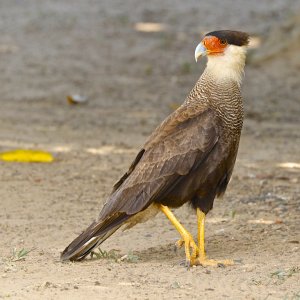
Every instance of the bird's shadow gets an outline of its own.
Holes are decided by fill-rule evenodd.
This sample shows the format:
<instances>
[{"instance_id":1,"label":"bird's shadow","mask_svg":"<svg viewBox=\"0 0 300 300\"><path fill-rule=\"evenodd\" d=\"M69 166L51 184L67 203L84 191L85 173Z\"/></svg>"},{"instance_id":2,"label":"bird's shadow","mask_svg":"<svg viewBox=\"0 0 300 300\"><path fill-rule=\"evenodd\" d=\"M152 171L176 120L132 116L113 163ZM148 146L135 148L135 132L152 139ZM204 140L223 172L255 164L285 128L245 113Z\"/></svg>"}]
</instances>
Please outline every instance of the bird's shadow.
<instances>
[{"instance_id":1,"label":"bird's shadow","mask_svg":"<svg viewBox=\"0 0 300 300\"><path fill-rule=\"evenodd\" d=\"M107 250L109 251L99 249L93 253L94 254L83 261L94 261L98 260L111 261L126 263L140 262L144 263L149 262L164 262L168 261L171 262L177 262L185 256L184 249L178 249L173 242L168 244L152 247L139 251L137 250L130 251L129 253L123 253L117 250Z\"/></svg>"},{"instance_id":2,"label":"bird's shadow","mask_svg":"<svg viewBox=\"0 0 300 300\"><path fill-rule=\"evenodd\" d=\"M172 262L180 259L184 257L184 249L178 249L175 245L174 243L168 243L170 244L155 246L157 247L150 247L146 249L139 251L133 251L134 254L138 257L139 261L144 262L164 262L168 261Z\"/></svg>"}]
</instances>

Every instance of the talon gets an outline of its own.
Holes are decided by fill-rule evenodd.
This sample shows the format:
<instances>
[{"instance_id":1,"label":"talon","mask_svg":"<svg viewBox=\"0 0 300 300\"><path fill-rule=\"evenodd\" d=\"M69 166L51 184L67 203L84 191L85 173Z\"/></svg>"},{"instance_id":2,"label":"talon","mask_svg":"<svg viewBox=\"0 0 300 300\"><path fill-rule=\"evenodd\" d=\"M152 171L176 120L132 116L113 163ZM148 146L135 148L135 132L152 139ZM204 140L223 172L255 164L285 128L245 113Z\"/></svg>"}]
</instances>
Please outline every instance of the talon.
<instances>
[{"instance_id":1,"label":"talon","mask_svg":"<svg viewBox=\"0 0 300 300\"><path fill-rule=\"evenodd\" d=\"M192 235L182 226L168 207L160 204L159 207L160 209L167 217L172 223L180 234L181 235L181 239L175 245L179 248L183 246L183 244L185 245L186 263L189 269L189 267L195 264L195 261L199 253L199 250L196 244L193 239ZM192 255L190 252L190 248L192 248Z\"/></svg>"},{"instance_id":2,"label":"talon","mask_svg":"<svg viewBox=\"0 0 300 300\"><path fill-rule=\"evenodd\" d=\"M192 234L187 233L187 234L183 236L183 241L185 245L185 247L186 259L188 268L196 263L195 262L195 261L199 253L199 250L191 235ZM192 253L190 253L190 249L192 248Z\"/></svg>"},{"instance_id":3,"label":"talon","mask_svg":"<svg viewBox=\"0 0 300 300\"><path fill-rule=\"evenodd\" d=\"M233 260L215 260L209 259L206 257L205 250L205 241L204 236L205 230L205 215L198 207L197 209L198 230L198 231L199 255L197 259L195 264L198 265L204 266L204 267L208 266L223 267L227 266L234 265L234 264Z\"/></svg>"},{"instance_id":4,"label":"talon","mask_svg":"<svg viewBox=\"0 0 300 300\"><path fill-rule=\"evenodd\" d=\"M180 249L183 245L184 244L184 240L183 239L179 239L175 244L176 249Z\"/></svg>"},{"instance_id":5,"label":"talon","mask_svg":"<svg viewBox=\"0 0 300 300\"><path fill-rule=\"evenodd\" d=\"M196 259L199 254L199 250L196 244L193 239L192 235L188 233L187 233L184 238L179 239L175 244L176 249L178 249L185 245L185 249L186 255L185 265L187 268L188 269L195 264ZM190 253L190 249L192 249L192 253Z\"/></svg>"},{"instance_id":6,"label":"talon","mask_svg":"<svg viewBox=\"0 0 300 300\"><path fill-rule=\"evenodd\" d=\"M199 250L196 244L193 239L192 235L188 233L189 234L186 234L185 238L179 239L175 244L176 249L178 249L185 245L185 249L186 255L185 265L187 268L188 269L195 264L196 259L199 254ZM190 249L192 249L192 253L190 253Z\"/></svg>"},{"instance_id":7,"label":"talon","mask_svg":"<svg viewBox=\"0 0 300 300\"><path fill-rule=\"evenodd\" d=\"M186 267L186 260L180 260L179 263L180 266Z\"/></svg>"},{"instance_id":8,"label":"talon","mask_svg":"<svg viewBox=\"0 0 300 300\"><path fill-rule=\"evenodd\" d=\"M190 270L191 264L191 262L190 261L186 261L185 266L187 270Z\"/></svg>"},{"instance_id":9,"label":"talon","mask_svg":"<svg viewBox=\"0 0 300 300\"><path fill-rule=\"evenodd\" d=\"M223 267L230 266L234 265L234 261L229 259L223 260L216 260L208 259L205 257L199 257L197 260L197 265L200 265L204 267L210 266L217 267Z\"/></svg>"}]
</instances>

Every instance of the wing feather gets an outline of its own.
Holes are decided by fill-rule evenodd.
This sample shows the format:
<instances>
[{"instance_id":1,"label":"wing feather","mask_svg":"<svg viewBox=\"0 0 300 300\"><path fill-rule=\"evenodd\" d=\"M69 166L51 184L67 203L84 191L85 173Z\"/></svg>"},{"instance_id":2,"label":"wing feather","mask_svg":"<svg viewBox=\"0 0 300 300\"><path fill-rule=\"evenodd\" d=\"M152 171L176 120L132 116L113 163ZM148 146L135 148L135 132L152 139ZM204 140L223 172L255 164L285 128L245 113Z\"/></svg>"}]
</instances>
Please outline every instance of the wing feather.
<instances>
[{"instance_id":1,"label":"wing feather","mask_svg":"<svg viewBox=\"0 0 300 300\"><path fill-rule=\"evenodd\" d=\"M193 111L189 113L183 109L178 109L175 113L170 116L153 133L137 156L129 170L117 183L102 210L99 216L100 221L116 213L125 213L128 215L133 215L146 208L153 202L178 182L194 168L198 166L205 159L216 144L219 138L218 125L218 120L211 108L197 113Z\"/></svg>"},{"instance_id":2,"label":"wing feather","mask_svg":"<svg viewBox=\"0 0 300 300\"><path fill-rule=\"evenodd\" d=\"M192 171L201 168L201 164L205 161L217 143L219 138L219 127L218 120L213 111L209 109L202 111L191 109L189 110L185 104L163 122L153 133L135 159L128 170L115 185L111 194L99 215L98 219L94 222L63 251L61 258L63 260L81 260L111 235L132 216L145 209L157 199L163 199L172 193L175 187ZM191 188L186 185L186 189Z\"/></svg>"}]
</instances>

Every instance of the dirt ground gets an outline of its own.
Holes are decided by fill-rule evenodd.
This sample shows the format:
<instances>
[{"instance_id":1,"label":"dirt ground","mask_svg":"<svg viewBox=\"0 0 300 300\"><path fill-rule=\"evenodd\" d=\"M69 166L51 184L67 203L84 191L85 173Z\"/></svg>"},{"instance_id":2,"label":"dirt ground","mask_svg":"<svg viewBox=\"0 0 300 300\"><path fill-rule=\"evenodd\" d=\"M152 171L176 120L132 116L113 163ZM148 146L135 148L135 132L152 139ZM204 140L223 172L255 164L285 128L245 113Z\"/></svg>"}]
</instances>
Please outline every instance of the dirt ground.
<instances>
[{"instance_id":1,"label":"dirt ground","mask_svg":"<svg viewBox=\"0 0 300 300\"><path fill-rule=\"evenodd\" d=\"M0 298L21 299L295 299L300 299L300 191L299 70L299 35L292 35L287 22L300 8L300 2L293 0L182 1L178 0L156 1L49 1L29 0L25 2L6 0L0 2L0 78L1 86L0 151L19 148L40 149L52 152L56 160L51 164L0 163L0 236ZM243 87L246 117L238 158L233 177L225 197L215 201L215 207L207 219L207 251L210 258L233 258L236 262L234 266L223 268L192 267L188 272L180 263L184 257L184 250L174 251L174 244L179 235L162 215L129 231L117 233L104 243L102 248L109 256L77 263L60 263L59 256L64 247L96 217L113 184L126 169L149 134L185 97L202 72L205 61L195 64L193 54L202 33L221 28L229 28L247 31L260 43L250 50ZM196 235L196 216L187 206L174 213ZM79 94L89 97L83 105L68 105L66 95ZM11 254L24 248L31 251L21 260L17 260ZM277 29L282 30L282 37L268 41ZM158 24L146 27L141 22ZM293 45L282 50L278 45ZM271 56L263 55L274 48ZM127 259L117 260L126 254Z\"/></svg>"}]
</instances>

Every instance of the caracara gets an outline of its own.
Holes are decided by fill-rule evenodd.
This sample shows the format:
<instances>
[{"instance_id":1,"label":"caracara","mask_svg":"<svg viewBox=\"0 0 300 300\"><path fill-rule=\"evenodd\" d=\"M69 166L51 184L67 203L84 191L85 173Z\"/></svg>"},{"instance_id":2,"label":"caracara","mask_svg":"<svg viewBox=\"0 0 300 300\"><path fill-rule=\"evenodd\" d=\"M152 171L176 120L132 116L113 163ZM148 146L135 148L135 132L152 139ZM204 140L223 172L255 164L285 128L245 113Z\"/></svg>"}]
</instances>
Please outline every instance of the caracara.
<instances>
[{"instance_id":1,"label":"caracara","mask_svg":"<svg viewBox=\"0 0 300 300\"><path fill-rule=\"evenodd\" d=\"M205 215L212 209L215 198L224 194L231 176L236 159L243 121L243 107L240 86L244 70L246 53L249 37L246 33L228 30L221 30L207 33L195 50L195 59L205 55L208 59L206 68L183 104L163 121L153 132L137 155L129 169L114 186L112 191L97 219L62 252L61 259L74 261L81 260L122 226L129 228L152 217L159 211L163 212L179 232L181 239L177 242L177 246L185 245L186 262L187 266L196 265L203 265L232 264L232 260L216 261L206 258L204 243L204 227ZM188 202L196 211L198 226L198 245L194 240L192 236L173 215L170 208L177 208Z\"/></svg>"}]
</instances>

